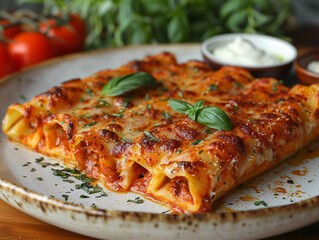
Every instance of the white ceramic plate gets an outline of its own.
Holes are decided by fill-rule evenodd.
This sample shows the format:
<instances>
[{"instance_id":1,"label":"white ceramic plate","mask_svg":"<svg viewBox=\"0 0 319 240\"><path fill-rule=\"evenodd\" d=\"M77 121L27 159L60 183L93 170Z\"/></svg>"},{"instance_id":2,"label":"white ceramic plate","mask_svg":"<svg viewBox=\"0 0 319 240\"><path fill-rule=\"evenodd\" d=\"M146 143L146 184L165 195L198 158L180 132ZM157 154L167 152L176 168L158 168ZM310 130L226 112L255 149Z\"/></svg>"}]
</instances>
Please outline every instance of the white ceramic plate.
<instances>
[{"instance_id":1,"label":"white ceramic plate","mask_svg":"<svg viewBox=\"0 0 319 240\"><path fill-rule=\"evenodd\" d=\"M80 184L75 178L73 183L66 182L61 178L53 175L52 168L61 170L62 166L50 166L43 167L34 160L42 156L8 142L6 137L1 131L0 136L0 198L22 211L51 224L82 234L98 238L109 239L215 239L253 239L271 236L301 227L319 220L319 156L319 143L315 143L299 153L293 160L286 161L267 173L236 189L223 200L219 205L216 213L185 215L168 214L166 206L144 199L144 204L136 204L126 200L134 199L138 196L132 193L124 194L113 193L105 190L106 196L101 196L102 193L88 194L81 189L76 189L74 184ZM2 119L8 106L14 102L23 102L55 85L69 79L88 76L99 70L117 67L131 60L142 58L146 55L155 54L165 51L173 52L181 62L192 59L201 59L199 44L187 44L185 45L147 45L97 51L73 55L52 60L8 77L0 85L0 118ZM44 156L44 162L53 164L55 162ZM261 201L267 204L256 204ZM84 199L82 195L90 197Z\"/></svg>"}]
</instances>

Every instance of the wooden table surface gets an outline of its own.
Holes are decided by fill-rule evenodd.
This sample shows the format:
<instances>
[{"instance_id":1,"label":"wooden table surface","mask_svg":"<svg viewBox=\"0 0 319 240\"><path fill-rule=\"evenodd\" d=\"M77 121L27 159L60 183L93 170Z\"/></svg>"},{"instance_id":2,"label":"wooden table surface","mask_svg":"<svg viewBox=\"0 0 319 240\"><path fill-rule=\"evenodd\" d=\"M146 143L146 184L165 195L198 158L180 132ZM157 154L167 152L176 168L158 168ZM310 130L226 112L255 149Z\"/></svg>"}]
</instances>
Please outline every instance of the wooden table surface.
<instances>
[{"instance_id":1,"label":"wooden table surface","mask_svg":"<svg viewBox=\"0 0 319 240\"><path fill-rule=\"evenodd\" d=\"M80 235L55 227L21 212L1 200L0 201L0 239L27 239L38 240L43 239L47 240L54 239L65 240L88 239L93 239ZM307 51L319 48L319 31L318 27L312 28L303 27L298 29L291 35L300 55ZM294 231L277 236L266 239L268 240L319 240L319 222Z\"/></svg>"}]
</instances>

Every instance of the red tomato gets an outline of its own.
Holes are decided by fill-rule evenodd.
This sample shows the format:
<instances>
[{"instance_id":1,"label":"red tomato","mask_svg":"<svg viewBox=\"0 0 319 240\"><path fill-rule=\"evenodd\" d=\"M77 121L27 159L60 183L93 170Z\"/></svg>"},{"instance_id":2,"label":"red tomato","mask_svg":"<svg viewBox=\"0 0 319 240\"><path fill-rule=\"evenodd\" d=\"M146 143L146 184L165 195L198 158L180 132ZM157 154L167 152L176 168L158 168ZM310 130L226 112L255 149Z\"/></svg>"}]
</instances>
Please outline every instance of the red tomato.
<instances>
[{"instance_id":1,"label":"red tomato","mask_svg":"<svg viewBox=\"0 0 319 240\"><path fill-rule=\"evenodd\" d=\"M13 66L12 61L9 54L8 50L5 44L1 43L0 44L0 78L1 78L6 75L12 72L13 70Z\"/></svg>"},{"instance_id":2,"label":"red tomato","mask_svg":"<svg viewBox=\"0 0 319 240\"><path fill-rule=\"evenodd\" d=\"M10 39L17 35L18 34L22 31L20 25L16 25L8 28L5 28L4 33L5 38L10 38ZM10 24L10 21L6 19L1 19L0 21L0 25L5 26Z\"/></svg>"},{"instance_id":3,"label":"red tomato","mask_svg":"<svg viewBox=\"0 0 319 240\"><path fill-rule=\"evenodd\" d=\"M86 32L86 26L84 21L79 17L70 13L70 21L67 25L57 26L55 19L50 19L49 22L44 22L40 23L40 31L43 33L47 31L49 36L52 37L52 42L56 47L58 54L61 55L76 52L83 50L85 42ZM48 23L50 27L49 32L48 29Z\"/></svg>"},{"instance_id":4,"label":"red tomato","mask_svg":"<svg viewBox=\"0 0 319 240\"><path fill-rule=\"evenodd\" d=\"M15 68L18 70L20 69L37 63L55 56L54 48L50 40L43 34L35 32L24 32L19 34L9 43L8 48L10 54Z\"/></svg>"}]
</instances>

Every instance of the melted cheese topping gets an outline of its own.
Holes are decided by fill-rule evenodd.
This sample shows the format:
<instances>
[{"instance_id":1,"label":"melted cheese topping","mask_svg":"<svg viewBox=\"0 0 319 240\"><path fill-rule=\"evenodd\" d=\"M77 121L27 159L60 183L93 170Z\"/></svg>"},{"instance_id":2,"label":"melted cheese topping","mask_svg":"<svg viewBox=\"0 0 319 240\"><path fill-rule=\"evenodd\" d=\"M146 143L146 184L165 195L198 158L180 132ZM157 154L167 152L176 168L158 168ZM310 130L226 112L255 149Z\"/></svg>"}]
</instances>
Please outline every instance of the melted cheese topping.
<instances>
[{"instance_id":1,"label":"melted cheese topping","mask_svg":"<svg viewBox=\"0 0 319 240\"><path fill-rule=\"evenodd\" d=\"M76 79L65 82L60 86L51 88L46 92L35 97L28 103L10 105L3 121L2 129L10 138L46 155L62 159L66 164L83 171L89 176L103 181L108 188L114 191L132 191L141 193L148 197L170 204L176 212L204 212L212 210L212 203L221 196L242 182L270 168L281 160L296 152L305 145L319 136L318 124L319 114L318 100L319 92L319 85L305 86L297 85L291 89L284 86L276 80L269 78L255 79L244 69L233 67L226 67L214 72L202 62L192 61L178 65L173 54L163 53L129 63L114 70L102 71L82 80ZM232 120L233 131L220 131L212 129L191 120L185 115L173 111L167 102L168 98L184 100L192 104L203 99L208 106L216 106L224 110ZM113 78L139 71L144 71L153 75L161 86L151 89L141 88L117 97L100 96L103 85ZM151 133L158 141L145 135L144 131ZM203 139L199 144L193 144L198 139Z\"/></svg>"}]
</instances>

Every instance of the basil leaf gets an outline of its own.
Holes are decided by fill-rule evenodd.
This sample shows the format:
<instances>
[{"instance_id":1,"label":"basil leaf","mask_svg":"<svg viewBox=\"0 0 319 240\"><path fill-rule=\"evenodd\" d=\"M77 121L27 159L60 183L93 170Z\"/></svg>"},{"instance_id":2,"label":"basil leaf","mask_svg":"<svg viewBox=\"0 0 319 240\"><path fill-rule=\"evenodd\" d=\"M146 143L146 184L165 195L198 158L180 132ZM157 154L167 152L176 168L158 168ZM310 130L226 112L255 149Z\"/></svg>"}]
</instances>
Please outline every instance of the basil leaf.
<instances>
[{"instance_id":1,"label":"basil leaf","mask_svg":"<svg viewBox=\"0 0 319 240\"><path fill-rule=\"evenodd\" d=\"M194 105L194 109L197 111L203 108L205 101L201 100L203 101L197 101Z\"/></svg>"},{"instance_id":2,"label":"basil leaf","mask_svg":"<svg viewBox=\"0 0 319 240\"><path fill-rule=\"evenodd\" d=\"M180 113L186 114L186 110L187 111L191 109L193 109L193 106L190 104L181 100L171 99L168 100L168 101L171 108L175 111L179 113Z\"/></svg>"},{"instance_id":3,"label":"basil leaf","mask_svg":"<svg viewBox=\"0 0 319 240\"><path fill-rule=\"evenodd\" d=\"M138 72L114 78L104 85L101 95L118 96L126 92L137 88L143 86L149 86L154 87L158 84L155 78L149 74L145 72Z\"/></svg>"},{"instance_id":4,"label":"basil leaf","mask_svg":"<svg viewBox=\"0 0 319 240\"><path fill-rule=\"evenodd\" d=\"M221 109L217 107L208 107L201 110L197 118L197 122L212 128L220 130L232 130L232 126L231 121L227 114Z\"/></svg>"}]
</instances>

